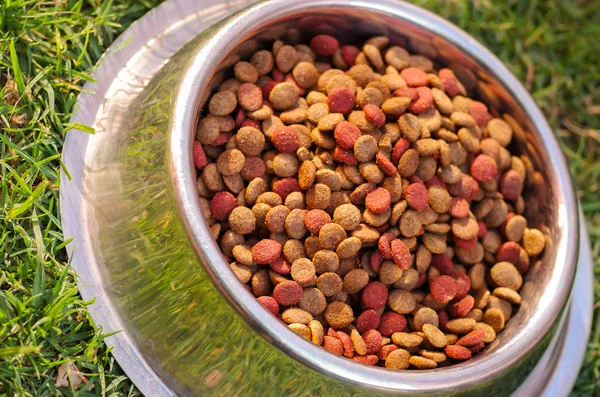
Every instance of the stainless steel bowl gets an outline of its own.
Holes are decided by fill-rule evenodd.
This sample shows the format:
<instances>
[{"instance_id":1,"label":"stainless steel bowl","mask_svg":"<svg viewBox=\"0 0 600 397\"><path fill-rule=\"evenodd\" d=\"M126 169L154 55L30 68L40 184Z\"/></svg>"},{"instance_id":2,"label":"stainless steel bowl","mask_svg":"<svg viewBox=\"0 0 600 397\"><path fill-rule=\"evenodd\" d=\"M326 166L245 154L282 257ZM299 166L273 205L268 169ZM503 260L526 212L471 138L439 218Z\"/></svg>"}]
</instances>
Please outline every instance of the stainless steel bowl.
<instances>
[{"instance_id":1,"label":"stainless steel bowl","mask_svg":"<svg viewBox=\"0 0 600 397\"><path fill-rule=\"evenodd\" d=\"M556 331L571 292L579 245L577 207L567 167L550 128L527 92L498 59L468 35L442 19L415 6L396 1L282 0L257 3L203 32L183 48L144 86L134 102L100 110L104 133L91 137L85 153L85 175L79 187L86 201L77 216L88 228L89 240L76 242L75 251L82 246L91 261L90 265L118 320L112 325L123 330L141 351L130 354L142 356L151 370L178 393L188 395L330 395L356 394L437 395L506 395L516 388L538 361ZM475 358L459 365L427 371L391 371L381 368L363 366L332 355L293 334L277 320L268 314L234 277L209 234L201 213L195 186L195 173L190 154L197 116L212 87L223 77L220 72L245 55L258 43L285 35L293 27L307 34L328 24L346 35L360 37L383 33L403 42L411 51L423 54L455 70L471 94L480 96L494 111L511 114L520 127L515 129L514 149L528 156L538 172L531 181L526 200L529 218L546 227L547 246L542 259L531 267L522 290L524 303L495 343ZM110 94L118 97L118 89Z\"/></svg>"}]
</instances>

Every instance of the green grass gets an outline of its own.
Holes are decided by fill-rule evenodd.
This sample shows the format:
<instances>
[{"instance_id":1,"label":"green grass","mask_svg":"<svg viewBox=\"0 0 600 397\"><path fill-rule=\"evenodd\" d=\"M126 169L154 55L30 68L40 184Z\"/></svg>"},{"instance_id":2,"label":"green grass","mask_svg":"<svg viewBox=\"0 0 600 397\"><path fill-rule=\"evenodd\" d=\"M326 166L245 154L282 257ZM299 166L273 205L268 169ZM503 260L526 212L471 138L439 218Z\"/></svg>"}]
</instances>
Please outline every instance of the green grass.
<instances>
[{"instance_id":1,"label":"green grass","mask_svg":"<svg viewBox=\"0 0 600 397\"><path fill-rule=\"evenodd\" d=\"M115 396L139 394L114 361L103 341L101 330L96 329L77 291L74 274L69 268L64 248L67 244L61 233L58 198L60 155L65 135L73 126L68 123L77 98L101 54L123 29L157 4L159 0L69 0L41 1L3 0L0 4L0 216L0 395L90 395ZM571 168L586 217L596 264L596 275L600 277L600 92L597 68L600 64L600 3L593 1L477 1L473 2L418 0L420 4L455 22L484 43L505 62L531 92L559 137ZM600 395L600 314L596 310L595 323L586 359L573 394L579 396ZM77 389L54 386L58 367L71 361L87 379L88 386ZM600 288L596 286L596 301L600 300Z\"/></svg>"}]
</instances>

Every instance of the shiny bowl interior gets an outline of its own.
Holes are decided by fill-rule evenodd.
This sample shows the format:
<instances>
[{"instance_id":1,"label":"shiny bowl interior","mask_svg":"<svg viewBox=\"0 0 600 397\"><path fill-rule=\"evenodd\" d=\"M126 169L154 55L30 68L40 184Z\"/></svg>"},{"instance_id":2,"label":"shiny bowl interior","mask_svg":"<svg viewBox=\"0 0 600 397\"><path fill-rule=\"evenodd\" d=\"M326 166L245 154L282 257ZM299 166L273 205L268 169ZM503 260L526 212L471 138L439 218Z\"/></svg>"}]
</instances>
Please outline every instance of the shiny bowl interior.
<instances>
[{"instance_id":1,"label":"shiny bowl interior","mask_svg":"<svg viewBox=\"0 0 600 397\"><path fill-rule=\"evenodd\" d=\"M181 215L200 262L224 297L251 326L275 346L298 361L330 377L370 389L404 392L423 390L433 393L448 393L458 390L477 390L495 380L510 376L523 376L515 373L515 368L526 374L543 351L568 300L576 267L578 236L576 204L567 167L551 130L530 96L518 81L496 57L467 34L448 22L417 7L391 0L376 1L309 0L305 1L279 0L261 2L230 17L207 32L203 43L194 54L174 103L174 114L170 141L176 194L180 203ZM194 182L195 174L190 154L197 119L212 89L227 76L224 72L237 60L246 58L259 46L268 46L274 39L286 37L292 28L307 35L330 31L348 41L384 34L414 53L424 55L434 60L436 67L448 66L455 71L471 96L479 98L497 115L509 114L515 132L511 149L528 157L536 171L528 181L525 195L526 215L531 223L541 228L547 236L546 248L541 258L533 262L522 289L523 304L494 343L472 360L451 366L427 371L389 371L383 368L363 366L328 353L295 335L262 308L234 277L209 234L200 209Z\"/></svg>"}]
</instances>

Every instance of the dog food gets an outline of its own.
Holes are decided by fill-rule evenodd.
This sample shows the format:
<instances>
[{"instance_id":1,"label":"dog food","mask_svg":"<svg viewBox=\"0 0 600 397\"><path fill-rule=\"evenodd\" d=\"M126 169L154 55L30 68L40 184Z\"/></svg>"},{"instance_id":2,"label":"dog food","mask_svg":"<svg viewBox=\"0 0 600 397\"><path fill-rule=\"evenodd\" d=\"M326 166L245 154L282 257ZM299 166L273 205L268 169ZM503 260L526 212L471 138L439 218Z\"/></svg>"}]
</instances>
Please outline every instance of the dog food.
<instances>
[{"instance_id":1,"label":"dog food","mask_svg":"<svg viewBox=\"0 0 600 397\"><path fill-rule=\"evenodd\" d=\"M367 365L378 365L392 370L436 368L467 360L493 342L523 302L519 292L531 263L543 253L546 238L540 225L531 224L524 214L523 190L538 176L527 158L510 152L514 120L487 109L486 104L470 98L456 73L444 67L436 71L432 62L423 56L412 55L386 37L372 37L361 48L341 43L331 35L317 35L303 44L292 45L279 40L233 65L229 76L210 98L200 118L193 150L201 207L211 231L236 277L254 294L261 305L296 334L331 353Z\"/></svg>"}]
</instances>

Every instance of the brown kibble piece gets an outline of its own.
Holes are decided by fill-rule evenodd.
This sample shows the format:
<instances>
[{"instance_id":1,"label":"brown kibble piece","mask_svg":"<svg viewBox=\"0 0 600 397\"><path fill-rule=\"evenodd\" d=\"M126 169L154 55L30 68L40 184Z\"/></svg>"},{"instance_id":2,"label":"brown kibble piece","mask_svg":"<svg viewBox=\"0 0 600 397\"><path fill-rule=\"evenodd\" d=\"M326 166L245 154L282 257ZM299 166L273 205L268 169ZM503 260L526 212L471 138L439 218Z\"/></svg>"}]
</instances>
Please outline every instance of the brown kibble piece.
<instances>
[{"instance_id":1,"label":"brown kibble piece","mask_svg":"<svg viewBox=\"0 0 600 397\"><path fill-rule=\"evenodd\" d=\"M427 339L434 347L439 348L444 348L447 343L446 338L443 332L439 330L436 326L429 324L424 324L422 327L422 331L425 335Z\"/></svg>"},{"instance_id":2,"label":"brown kibble piece","mask_svg":"<svg viewBox=\"0 0 600 397\"><path fill-rule=\"evenodd\" d=\"M500 287L506 287L511 289L517 292L521 287L523 282L523 278L517 269L512 263L508 262L498 262L492 267L490 271L490 275L494 283Z\"/></svg>"},{"instance_id":3,"label":"brown kibble piece","mask_svg":"<svg viewBox=\"0 0 600 397\"><path fill-rule=\"evenodd\" d=\"M422 307L415 313L413 321L414 328L417 332L422 330L423 325L428 324L438 327L439 325L439 317L436 311L428 307Z\"/></svg>"},{"instance_id":4,"label":"brown kibble piece","mask_svg":"<svg viewBox=\"0 0 600 397\"><path fill-rule=\"evenodd\" d=\"M388 354L387 358L385 362L385 367L389 369L393 369L397 370L404 369L408 368L410 364L410 359L411 357L409 352L403 349L397 349Z\"/></svg>"},{"instance_id":5,"label":"brown kibble piece","mask_svg":"<svg viewBox=\"0 0 600 397\"><path fill-rule=\"evenodd\" d=\"M313 318L311 314L301 309L297 308L288 308L282 313L281 317L284 322L288 324L297 323L307 325Z\"/></svg>"},{"instance_id":6,"label":"brown kibble piece","mask_svg":"<svg viewBox=\"0 0 600 397\"><path fill-rule=\"evenodd\" d=\"M310 341L312 337L311 331L307 325L299 323L289 323L288 328L297 334L305 339Z\"/></svg>"},{"instance_id":7,"label":"brown kibble piece","mask_svg":"<svg viewBox=\"0 0 600 397\"><path fill-rule=\"evenodd\" d=\"M248 234L254 231L256 226L256 219L253 213L249 208L245 207L235 207L229 216L229 224L232 230L236 233L243 235Z\"/></svg>"},{"instance_id":8,"label":"brown kibble piece","mask_svg":"<svg viewBox=\"0 0 600 397\"><path fill-rule=\"evenodd\" d=\"M343 328L347 326L352 322L354 318L354 314L352 308L344 302L335 301L330 303L327 307L325 311L325 319L330 326L336 329Z\"/></svg>"},{"instance_id":9,"label":"brown kibble piece","mask_svg":"<svg viewBox=\"0 0 600 397\"><path fill-rule=\"evenodd\" d=\"M318 79L319 75L317 70L314 65L308 62L299 62L294 68L292 74L297 84L302 88L309 88L315 85Z\"/></svg>"},{"instance_id":10,"label":"brown kibble piece","mask_svg":"<svg viewBox=\"0 0 600 397\"><path fill-rule=\"evenodd\" d=\"M392 339L393 343L401 347L408 348L413 348L419 346L423 342L423 338L415 333L397 332L392 335Z\"/></svg>"},{"instance_id":11,"label":"brown kibble piece","mask_svg":"<svg viewBox=\"0 0 600 397\"><path fill-rule=\"evenodd\" d=\"M301 308L314 316L316 316L324 312L327 305L326 299L323 293L317 288L305 288L301 297L298 304Z\"/></svg>"},{"instance_id":12,"label":"brown kibble piece","mask_svg":"<svg viewBox=\"0 0 600 397\"><path fill-rule=\"evenodd\" d=\"M359 225L361 221L361 214L359 209L355 205L351 204L343 204L335 209L333 216L333 222L340 225L344 230L349 231L355 230Z\"/></svg>"},{"instance_id":13,"label":"brown kibble piece","mask_svg":"<svg viewBox=\"0 0 600 397\"><path fill-rule=\"evenodd\" d=\"M357 255L362 246L362 242L356 237L350 237L345 239L337 246L336 253L340 259L348 259L353 257Z\"/></svg>"},{"instance_id":14,"label":"brown kibble piece","mask_svg":"<svg viewBox=\"0 0 600 397\"><path fill-rule=\"evenodd\" d=\"M484 322L488 325L497 333L503 330L505 323L505 319L503 314L501 310L493 308L489 308L491 309L486 310L484 314Z\"/></svg>"},{"instance_id":15,"label":"brown kibble piece","mask_svg":"<svg viewBox=\"0 0 600 397\"><path fill-rule=\"evenodd\" d=\"M336 295L341 291L343 286L343 282L339 275L335 273L331 272L327 272L320 275L317 279L316 283L317 287L326 297L330 297Z\"/></svg>"},{"instance_id":16,"label":"brown kibble piece","mask_svg":"<svg viewBox=\"0 0 600 397\"><path fill-rule=\"evenodd\" d=\"M407 314L412 312L416 306L416 302L414 296L410 292L399 289L394 289L389 293L388 300L388 306L393 310L398 313L403 314Z\"/></svg>"},{"instance_id":17,"label":"brown kibble piece","mask_svg":"<svg viewBox=\"0 0 600 397\"><path fill-rule=\"evenodd\" d=\"M530 228L532 229L525 229L523 236L523 246L528 255L533 257L539 254L544 250L545 244L545 239L543 234L537 229Z\"/></svg>"},{"instance_id":18,"label":"brown kibble piece","mask_svg":"<svg viewBox=\"0 0 600 397\"><path fill-rule=\"evenodd\" d=\"M281 82L274 86L269 95L270 102L274 109L279 110L286 110L290 109L296 105L298 98L298 91L296 87L291 83L287 82Z\"/></svg>"},{"instance_id":19,"label":"brown kibble piece","mask_svg":"<svg viewBox=\"0 0 600 397\"><path fill-rule=\"evenodd\" d=\"M461 318L457 319L451 320L445 324L445 328L450 332L456 334L463 335L468 333L475 329L476 323L475 319L465 318Z\"/></svg>"},{"instance_id":20,"label":"brown kibble piece","mask_svg":"<svg viewBox=\"0 0 600 397\"><path fill-rule=\"evenodd\" d=\"M300 258L293 263L291 267L291 276L294 281L301 285L305 285L315 280L315 267L313 263L307 258Z\"/></svg>"},{"instance_id":21,"label":"brown kibble piece","mask_svg":"<svg viewBox=\"0 0 600 397\"><path fill-rule=\"evenodd\" d=\"M338 246L346 237L346 233L343 227L336 223L329 223L322 227L319 233L319 240L320 244L323 249L332 250L336 250Z\"/></svg>"}]
</instances>

